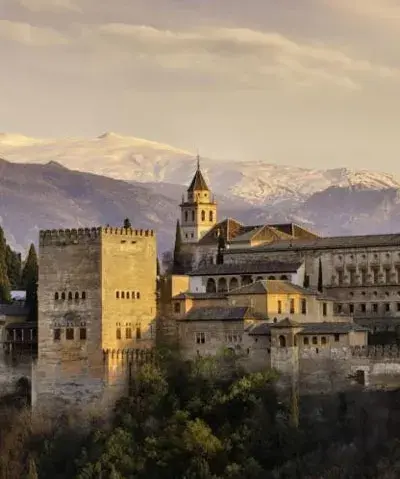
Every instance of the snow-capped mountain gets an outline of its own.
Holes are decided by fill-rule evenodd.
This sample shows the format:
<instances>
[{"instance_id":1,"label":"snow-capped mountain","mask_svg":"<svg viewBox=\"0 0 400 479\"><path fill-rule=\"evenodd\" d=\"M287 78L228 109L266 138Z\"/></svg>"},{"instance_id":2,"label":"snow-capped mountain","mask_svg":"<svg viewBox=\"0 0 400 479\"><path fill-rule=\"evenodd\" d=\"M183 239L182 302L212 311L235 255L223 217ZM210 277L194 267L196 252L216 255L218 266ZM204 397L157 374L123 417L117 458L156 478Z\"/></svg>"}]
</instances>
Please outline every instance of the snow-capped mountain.
<instances>
[{"instance_id":1,"label":"snow-capped mountain","mask_svg":"<svg viewBox=\"0 0 400 479\"><path fill-rule=\"evenodd\" d=\"M46 163L54 161L70 169L98 174L112 178L145 183L170 183L187 185L191 178L195 167L194 155L190 152L155 142L111 133L106 133L96 138L83 139L75 138L53 139L39 139L13 134L0 134L0 156L12 162L21 163ZM400 187L400 179L388 174L368 171L353 171L345 168L329 169L309 169L273 164L262 161L240 161L213 160L206 158L202 160L202 168L215 194L221 193L232 196L254 205L271 204L284 201L294 204L330 187L344 187L377 190Z\"/></svg>"}]
</instances>

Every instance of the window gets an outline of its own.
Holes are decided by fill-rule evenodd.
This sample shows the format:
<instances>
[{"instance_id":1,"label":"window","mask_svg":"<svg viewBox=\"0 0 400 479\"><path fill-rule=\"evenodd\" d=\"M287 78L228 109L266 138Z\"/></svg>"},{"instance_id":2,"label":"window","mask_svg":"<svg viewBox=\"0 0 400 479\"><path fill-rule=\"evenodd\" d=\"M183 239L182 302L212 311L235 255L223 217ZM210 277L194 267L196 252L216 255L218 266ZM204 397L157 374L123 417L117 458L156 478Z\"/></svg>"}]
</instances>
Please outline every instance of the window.
<instances>
[{"instance_id":1,"label":"window","mask_svg":"<svg viewBox=\"0 0 400 479\"><path fill-rule=\"evenodd\" d=\"M327 343L326 337L322 337L321 339L321 343L322 345L326 345Z\"/></svg>"},{"instance_id":2,"label":"window","mask_svg":"<svg viewBox=\"0 0 400 479\"><path fill-rule=\"evenodd\" d=\"M54 296L55 301L56 300L59 300L59 294L57 291Z\"/></svg>"},{"instance_id":3,"label":"window","mask_svg":"<svg viewBox=\"0 0 400 479\"><path fill-rule=\"evenodd\" d=\"M318 344L318 340L316 336L315 336L313 337L312 338L312 342L314 345Z\"/></svg>"},{"instance_id":4,"label":"window","mask_svg":"<svg viewBox=\"0 0 400 479\"><path fill-rule=\"evenodd\" d=\"M343 284L343 272L342 270L338 270L338 284L341 285Z\"/></svg>"},{"instance_id":5,"label":"window","mask_svg":"<svg viewBox=\"0 0 400 479\"><path fill-rule=\"evenodd\" d=\"M373 268L372 270L373 278L373 283L376 284L378 283L378 276L379 270L377 268Z\"/></svg>"},{"instance_id":6,"label":"window","mask_svg":"<svg viewBox=\"0 0 400 479\"><path fill-rule=\"evenodd\" d=\"M309 339L308 337L304 337L303 342L304 345L309 345Z\"/></svg>"},{"instance_id":7,"label":"window","mask_svg":"<svg viewBox=\"0 0 400 479\"><path fill-rule=\"evenodd\" d=\"M126 330L126 339L132 339L132 331L131 327L127 327Z\"/></svg>"},{"instance_id":8,"label":"window","mask_svg":"<svg viewBox=\"0 0 400 479\"><path fill-rule=\"evenodd\" d=\"M279 335L279 346L283 348L284 347L286 347L286 340L285 336L281 335L280 337Z\"/></svg>"},{"instance_id":9,"label":"window","mask_svg":"<svg viewBox=\"0 0 400 479\"><path fill-rule=\"evenodd\" d=\"M290 314L294 314L295 312L295 301L294 299L290 299Z\"/></svg>"},{"instance_id":10,"label":"window","mask_svg":"<svg viewBox=\"0 0 400 479\"><path fill-rule=\"evenodd\" d=\"M327 303L323 303L322 306L322 312L323 316L327 316Z\"/></svg>"},{"instance_id":11,"label":"window","mask_svg":"<svg viewBox=\"0 0 400 479\"><path fill-rule=\"evenodd\" d=\"M129 299L130 299L130 295L129 291L127 292L126 293L126 298Z\"/></svg>"},{"instance_id":12,"label":"window","mask_svg":"<svg viewBox=\"0 0 400 479\"><path fill-rule=\"evenodd\" d=\"M61 330L60 328L56 328L55 330L54 328L54 341L60 341L61 339Z\"/></svg>"},{"instance_id":13,"label":"window","mask_svg":"<svg viewBox=\"0 0 400 479\"><path fill-rule=\"evenodd\" d=\"M385 312L390 312L390 303L385 303L384 308L385 308Z\"/></svg>"},{"instance_id":14,"label":"window","mask_svg":"<svg viewBox=\"0 0 400 479\"><path fill-rule=\"evenodd\" d=\"M189 221L188 220L188 213L189 212L185 211L185 222Z\"/></svg>"},{"instance_id":15,"label":"window","mask_svg":"<svg viewBox=\"0 0 400 479\"><path fill-rule=\"evenodd\" d=\"M86 298L86 293L84 290L82 293L82 296L81 296L84 301Z\"/></svg>"},{"instance_id":16,"label":"window","mask_svg":"<svg viewBox=\"0 0 400 479\"><path fill-rule=\"evenodd\" d=\"M360 311L363 313L367 312L366 311L366 305L365 303L361 303L360 306Z\"/></svg>"},{"instance_id":17,"label":"window","mask_svg":"<svg viewBox=\"0 0 400 479\"><path fill-rule=\"evenodd\" d=\"M61 295L61 299L64 300L66 299L66 295L65 292L62 292Z\"/></svg>"},{"instance_id":18,"label":"window","mask_svg":"<svg viewBox=\"0 0 400 479\"><path fill-rule=\"evenodd\" d=\"M398 303L400 302L396 303L397 307L397 311L400 312L400 303Z\"/></svg>"},{"instance_id":19,"label":"window","mask_svg":"<svg viewBox=\"0 0 400 479\"><path fill-rule=\"evenodd\" d=\"M79 295L80 297L79 293L80 292L75 292L75 300L79 300Z\"/></svg>"},{"instance_id":20,"label":"window","mask_svg":"<svg viewBox=\"0 0 400 479\"><path fill-rule=\"evenodd\" d=\"M141 328L139 324L136 328L136 339L141 339Z\"/></svg>"},{"instance_id":21,"label":"window","mask_svg":"<svg viewBox=\"0 0 400 479\"><path fill-rule=\"evenodd\" d=\"M136 298L139 299L140 299L140 292L137 292L136 294Z\"/></svg>"},{"instance_id":22,"label":"window","mask_svg":"<svg viewBox=\"0 0 400 479\"><path fill-rule=\"evenodd\" d=\"M196 221L195 220L195 213L193 210L191 214L192 218L192 222Z\"/></svg>"},{"instance_id":23,"label":"window","mask_svg":"<svg viewBox=\"0 0 400 479\"><path fill-rule=\"evenodd\" d=\"M121 340L121 328L119 327L117 327L116 332L116 338L117 340Z\"/></svg>"},{"instance_id":24,"label":"window","mask_svg":"<svg viewBox=\"0 0 400 479\"><path fill-rule=\"evenodd\" d=\"M87 337L87 332L86 328L82 328L81 326L80 331L80 340L82 341L86 341Z\"/></svg>"},{"instance_id":25,"label":"window","mask_svg":"<svg viewBox=\"0 0 400 479\"><path fill-rule=\"evenodd\" d=\"M72 292L69 292L68 295L68 300L72 300L73 298Z\"/></svg>"},{"instance_id":26,"label":"window","mask_svg":"<svg viewBox=\"0 0 400 479\"><path fill-rule=\"evenodd\" d=\"M201 213L201 220L204 221L205 221L206 218L206 214L204 210L202 210Z\"/></svg>"},{"instance_id":27,"label":"window","mask_svg":"<svg viewBox=\"0 0 400 479\"><path fill-rule=\"evenodd\" d=\"M361 284L364 285L366 284L367 280L367 271L364 269L363 269L360 271L361 275Z\"/></svg>"},{"instance_id":28,"label":"window","mask_svg":"<svg viewBox=\"0 0 400 479\"><path fill-rule=\"evenodd\" d=\"M337 313L340 314L342 313L342 304L337 304Z\"/></svg>"},{"instance_id":29,"label":"window","mask_svg":"<svg viewBox=\"0 0 400 479\"><path fill-rule=\"evenodd\" d=\"M69 340L73 340L74 338L74 329L72 328L67 328L66 331L66 339Z\"/></svg>"},{"instance_id":30,"label":"window","mask_svg":"<svg viewBox=\"0 0 400 479\"><path fill-rule=\"evenodd\" d=\"M199 344L204 344L205 342L205 334L204 332L200 332L195 334L196 343Z\"/></svg>"},{"instance_id":31,"label":"window","mask_svg":"<svg viewBox=\"0 0 400 479\"><path fill-rule=\"evenodd\" d=\"M355 270L351 269L349 272L350 278L350 284L353 285L354 285L356 281L355 278Z\"/></svg>"},{"instance_id":32,"label":"window","mask_svg":"<svg viewBox=\"0 0 400 479\"><path fill-rule=\"evenodd\" d=\"M214 279L213 278L209 278L207 281L206 290L207 293L215 293L216 291L216 284Z\"/></svg>"},{"instance_id":33,"label":"window","mask_svg":"<svg viewBox=\"0 0 400 479\"><path fill-rule=\"evenodd\" d=\"M213 222L213 211L210 211L209 214L209 221L212 222Z\"/></svg>"},{"instance_id":34,"label":"window","mask_svg":"<svg viewBox=\"0 0 400 479\"><path fill-rule=\"evenodd\" d=\"M340 335L338 334L334 334L334 340L335 342L339 342L340 338Z\"/></svg>"},{"instance_id":35,"label":"window","mask_svg":"<svg viewBox=\"0 0 400 479\"><path fill-rule=\"evenodd\" d=\"M350 314L354 314L354 304L350 303L349 306L349 312Z\"/></svg>"},{"instance_id":36,"label":"window","mask_svg":"<svg viewBox=\"0 0 400 479\"><path fill-rule=\"evenodd\" d=\"M123 290L121 293L121 299L125 299L125 293Z\"/></svg>"},{"instance_id":37,"label":"window","mask_svg":"<svg viewBox=\"0 0 400 479\"><path fill-rule=\"evenodd\" d=\"M302 298L301 301L301 312L303 315L307 314L307 303L305 298Z\"/></svg>"},{"instance_id":38,"label":"window","mask_svg":"<svg viewBox=\"0 0 400 479\"><path fill-rule=\"evenodd\" d=\"M180 313L181 307L180 308L180 304L179 302L175 302L174 305L174 312L176 313Z\"/></svg>"},{"instance_id":39,"label":"window","mask_svg":"<svg viewBox=\"0 0 400 479\"><path fill-rule=\"evenodd\" d=\"M134 291L132 291L131 294L131 299L135 299L135 295L136 296Z\"/></svg>"},{"instance_id":40,"label":"window","mask_svg":"<svg viewBox=\"0 0 400 479\"><path fill-rule=\"evenodd\" d=\"M277 304L278 314L282 314L282 301L278 300Z\"/></svg>"},{"instance_id":41,"label":"window","mask_svg":"<svg viewBox=\"0 0 400 479\"><path fill-rule=\"evenodd\" d=\"M390 271L389 269L385 269L385 283L388 284L390 283Z\"/></svg>"},{"instance_id":42,"label":"window","mask_svg":"<svg viewBox=\"0 0 400 479\"><path fill-rule=\"evenodd\" d=\"M377 303L373 303L372 305L372 309L373 313L378 313L378 305Z\"/></svg>"},{"instance_id":43,"label":"window","mask_svg":"<svg viewBox=\"0 0 400 479\"><path fill-rule=\"evenodd\" d=\"M119 299L120 297L119 291L116 291L116 299Z\"/></svg>"}]
</instances>

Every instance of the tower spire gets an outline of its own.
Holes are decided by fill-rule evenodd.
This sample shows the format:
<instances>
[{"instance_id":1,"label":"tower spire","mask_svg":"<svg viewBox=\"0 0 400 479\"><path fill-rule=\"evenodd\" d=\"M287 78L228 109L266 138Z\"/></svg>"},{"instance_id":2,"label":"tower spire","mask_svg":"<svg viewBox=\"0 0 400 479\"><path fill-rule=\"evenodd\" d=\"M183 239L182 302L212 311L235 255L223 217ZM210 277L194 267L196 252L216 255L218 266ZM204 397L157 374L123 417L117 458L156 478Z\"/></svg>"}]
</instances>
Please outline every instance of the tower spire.
<instances>
[{"instance_id":1,"label":"tower spire","mask_svg":"<svg viewBox=\"0 0 400 479\"><path fill-rule=\"evenodd\" d=\"M197 165L197 170L200 170L200 156L198 152L196 157Z\"/></svg>"}]
</instances>

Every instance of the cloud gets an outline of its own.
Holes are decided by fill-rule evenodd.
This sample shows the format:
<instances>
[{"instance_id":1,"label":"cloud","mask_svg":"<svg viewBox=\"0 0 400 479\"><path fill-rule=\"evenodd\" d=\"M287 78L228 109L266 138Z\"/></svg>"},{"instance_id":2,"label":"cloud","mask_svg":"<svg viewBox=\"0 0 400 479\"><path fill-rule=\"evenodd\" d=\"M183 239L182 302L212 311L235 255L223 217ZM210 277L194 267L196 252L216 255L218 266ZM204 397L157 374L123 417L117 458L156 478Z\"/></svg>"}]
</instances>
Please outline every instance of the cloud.
<instances>
[{"instance_id":1,"label":"cloud","mask_svg":"<svg viewBox=\"0 0 400 479\"><path fill-rule=\"evenodd\" d=\"M27 23L9 21L0 19L0 38L10 41L19 43L28 46L41 47L59 45L65 45L69 43L69 40L62 34L51 28L39 27L33 26Z\"/></svg>"},{"instance_id":2,"label":"cloud","mask_svg":"<svg viewBox=\"0 0 400 479\"><path fill-rule=\"evenodd\" d=\"M233 80L245 87L254 88L264 88L266 77L273 76L280 81L312 86L329 83L346 89L354 90L360 88L366 79L400 79L400 70L382 65L378 65L366 60L355 58L336 49L330 48L322 44L297 42L277 33L262 32L243 28L204 28L181 31L162 30L147 26L130 25L121 23L111 23L97 26L87 26L83 28L81 39L112 55L118 52L121 55L133 56L142 61L150 61L169 69L207 72L212 75L218 75L230 82Z\"/></svg>"},{"instance_id":3,"label":"cloud","mask_svg":"<svg viewBox=\"0 0 400 479\"><path fill-rule=\"evenodd\" d=\"M75 0L16 0L24 8L33 12L43 12L43 11L59 13L70 11L73 12L80 12L82 11L80 7Z\"/></svg>"},{"instance_id":4,"label":"cloud","mask_svg":"<svg viewBox=\"0 0 400 479\"><path fill-rule=\"evenodd\" d=\"M325 0L331 8L338 9L360 16L368 17L374 20L381 20L395 24L395 23L400 24L400 5L398 0Z\"/></svg>"}]
</instances>

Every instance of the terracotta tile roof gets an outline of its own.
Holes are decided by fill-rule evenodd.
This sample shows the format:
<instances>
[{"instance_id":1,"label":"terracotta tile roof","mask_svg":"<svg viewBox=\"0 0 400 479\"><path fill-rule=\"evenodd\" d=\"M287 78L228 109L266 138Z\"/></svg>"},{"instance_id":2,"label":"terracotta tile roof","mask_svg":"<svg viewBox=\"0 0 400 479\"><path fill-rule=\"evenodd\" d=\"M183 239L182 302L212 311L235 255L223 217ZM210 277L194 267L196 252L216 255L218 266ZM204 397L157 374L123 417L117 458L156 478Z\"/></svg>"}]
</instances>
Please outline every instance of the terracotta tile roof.
<instances>
[{"instance_id":1,"label":"terracotta tile roof","mask_svg":"<svg viewBox=\"0 0 400 479\"><path fill-rule=\"evenodd\" d=\"M199 308L192 308L184 317L181 321L240 321L246 319L268 320L266 316L256 312L251 307L201 307Z\"/></svg>"},{"instance_id":2,"label":"terracotta tile roof","mask_svg":"<svg viewBox=\"0 0 400 479\"><path fill-rule=\"evenodd\" d=\"M226 294L224 293L208 293L188 292L184 292L174 296L172 299L176 300L185 299L208 300L209 299L226 299Z\"/></svg>"},{"instance_id":3,"label":"terracotta tile roof","mask_svg":"<svg viewBox=\"0 0 400 479\"><path fill-rule=\"evenodd\" d=\"M225 241L230 242L238 233L243 226L243 225L234 219L228 218L218 223L207 233L199 240L198 244L202 245L213 244L218 244L218 231Z\"/></svg>"},{"instance_id":4,"label":"terracotta tile roof","mask_svg":"<svg viewBox=\"0 0 400 479\"><path fill-rule=\"evenodd\" d=\"M290 319L290 318L286 318L276 323L271 324L270 327L273 328L296 328L301 327L301 324L297 322Z\"/></svg>"},{"instance_id":5,"label":"terracotta tile roof","mask_svg":"<svg viewBox=\"0 0 400 479\"><path fill-rule=\"evenodd\" d=\"M264 273L268 274L277 273L296 273L303 263L299 261L288 262L276 261L265 261L263 262L251 262L245 263L223 264L219 265L215 264L202 267L189 273L189 276L225 275L244 274L259 274Z\"/></svg>"},{"instance_id":6,"label":"terracotta tile roof","mask_svg":"<svg viewBox=\"0 0 400 479\"><path fill-rule=\"evenodd\" d=\"M260 226L243 227L239 232L239 234L230 241L232 243L249 242L258 238L261 240L272 242L274 241L287 240L292 238L290 235L268 225L262 225Z\"/></svg>"},{"instance_id":7,"label":"terracotta tile roof","mask_svg":"<svg viewBox=\"0 0 400 479\"><path fill-rule=\"evenodd\" d=\"M246 285L230 291L228 295L242 295L265 294L267 293L272 294L292 294L313 295L317 295L317 293L313 291L299 286L292 283L288 281L280 280L260 280L248 285Z\"/></svg>"},{"instance_id":8,"label":"terracotta tile roof","mask_svg":"<svg viewBox=\"0 0 400 479\"><path fill-rule=\"evenodd\" d=\"M250 329L248 332L250 336L265 335L271 335L271 328L288 327L297 327L302 328L298 335L325 334L346 334L352 331L367 332L369 329L352 322L333 322L311 323L297 323L287 318L279 323L264 323L256 325ZM288 321L284 325L280 326L284 321ZM288 325L293 323L293 326Z\"/></svg>"}]
</instances>

